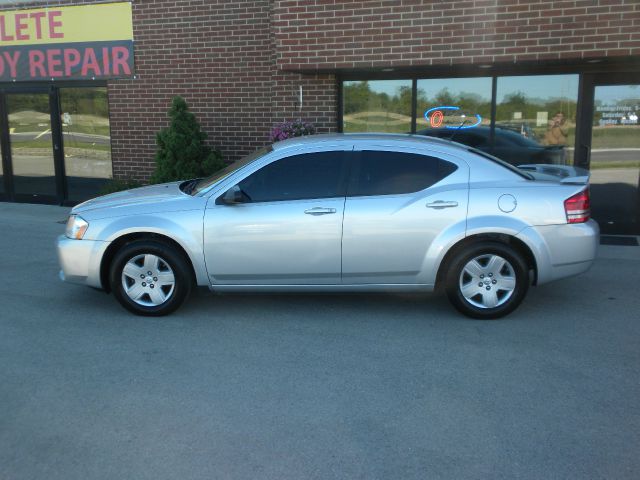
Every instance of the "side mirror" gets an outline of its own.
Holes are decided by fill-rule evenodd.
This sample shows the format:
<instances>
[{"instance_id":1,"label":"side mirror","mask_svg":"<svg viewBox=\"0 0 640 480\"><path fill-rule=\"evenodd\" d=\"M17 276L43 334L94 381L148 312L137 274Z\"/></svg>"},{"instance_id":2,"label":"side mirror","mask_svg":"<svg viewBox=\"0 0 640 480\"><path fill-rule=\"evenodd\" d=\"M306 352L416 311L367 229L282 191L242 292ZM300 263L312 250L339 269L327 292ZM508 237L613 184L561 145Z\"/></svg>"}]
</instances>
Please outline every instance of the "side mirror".
<instances>
[{"instance_id":1,"label":"side mirror","mask_svg":"<svg viewBox=\"0 0 640 480\"><path fill-rule=\"evenodd\" d=\"M235 185L226 191L222 197L222 201L224 204L231 205L239 203L243 203L244 200L242 192L238 185Z\"/></svg>"}]
</instances>

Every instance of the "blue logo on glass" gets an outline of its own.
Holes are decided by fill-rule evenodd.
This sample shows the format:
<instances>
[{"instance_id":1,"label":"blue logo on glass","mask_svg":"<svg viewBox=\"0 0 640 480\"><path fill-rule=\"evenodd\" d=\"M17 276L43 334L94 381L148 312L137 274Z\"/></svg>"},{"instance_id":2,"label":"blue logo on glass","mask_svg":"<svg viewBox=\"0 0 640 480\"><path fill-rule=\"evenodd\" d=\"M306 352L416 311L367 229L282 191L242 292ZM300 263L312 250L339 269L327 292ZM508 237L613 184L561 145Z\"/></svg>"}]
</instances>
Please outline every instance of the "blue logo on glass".
<instances>
[{"instance_id":1,"label":"blue logo on glass","mask_svg":"<svg viewBox=\"0 0 640 480\"><path fill-rule=\"evenodd\" d=\"M482 122L482 118L479 114L475 114L475 122L472 124L467 124L465 123L467 119L465 115L461 115L463 119L460 125L443 125L445 113L442 111L456 111L460 110L460 107L454 106L438 106L425 111L424 116L433 128L439 128L441 127L449 129L465 129L477 127Z\"/></svg>"}]
</instances>

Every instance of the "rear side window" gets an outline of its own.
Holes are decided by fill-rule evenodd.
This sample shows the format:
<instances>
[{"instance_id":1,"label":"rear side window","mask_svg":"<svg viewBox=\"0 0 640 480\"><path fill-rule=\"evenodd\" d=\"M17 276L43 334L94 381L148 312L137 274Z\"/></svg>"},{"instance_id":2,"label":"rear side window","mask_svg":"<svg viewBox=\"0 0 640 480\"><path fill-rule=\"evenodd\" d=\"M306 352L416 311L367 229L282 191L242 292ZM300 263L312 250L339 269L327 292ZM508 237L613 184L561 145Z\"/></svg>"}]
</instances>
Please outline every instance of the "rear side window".
<instances>
[{"instance_id":1,"label":"rear side window","mask_svg":"<svg viewBox=\"0 0 640 480\"><path fill-rule=\"evenodd\" d=\"M454 172L458 168L455 164L430 156L408 153L380 151L362 151L355 163L348 191L348 196L363 196L401 194L417 192L433 185Z\"/></svg>"},{"instance_id":2,"label":"rear side window","mask_svg":"<svg viewBox=\"0 0 640 480\"><path fill-rule=\"evenodd\" d=\"M347 171L345 152L339 151L330 151L295 155L275 161L267 165L240 182L239 186L249 202L265 202L338 197L345 196Z\"/></svg>"}]
</instances>

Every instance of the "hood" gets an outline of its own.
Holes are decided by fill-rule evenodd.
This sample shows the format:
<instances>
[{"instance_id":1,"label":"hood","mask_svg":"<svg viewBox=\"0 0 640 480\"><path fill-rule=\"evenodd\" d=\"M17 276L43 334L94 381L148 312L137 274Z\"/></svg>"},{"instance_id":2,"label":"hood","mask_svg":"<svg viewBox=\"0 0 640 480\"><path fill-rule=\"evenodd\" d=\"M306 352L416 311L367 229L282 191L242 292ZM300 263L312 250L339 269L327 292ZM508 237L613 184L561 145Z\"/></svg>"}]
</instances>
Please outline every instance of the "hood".
<instances>
[{"instance_id":1,"label":"hood","mask_svg":"<svg viewBox=\"0 0 640 480\"><path fill-rule=\"evenodd\" d=\"M189 199L192 197L182 192L179 187L182 182L173 182L171 183L153 185L114 193L92 199L82 203L73 208L72 213L76 213L80 214L100 209L115 209L111 212L115 215L129 213L122 211L121 213L117 210L136 206L155 205L153 206L162 205L180 198Z\"/></svg>"}]
</instances>

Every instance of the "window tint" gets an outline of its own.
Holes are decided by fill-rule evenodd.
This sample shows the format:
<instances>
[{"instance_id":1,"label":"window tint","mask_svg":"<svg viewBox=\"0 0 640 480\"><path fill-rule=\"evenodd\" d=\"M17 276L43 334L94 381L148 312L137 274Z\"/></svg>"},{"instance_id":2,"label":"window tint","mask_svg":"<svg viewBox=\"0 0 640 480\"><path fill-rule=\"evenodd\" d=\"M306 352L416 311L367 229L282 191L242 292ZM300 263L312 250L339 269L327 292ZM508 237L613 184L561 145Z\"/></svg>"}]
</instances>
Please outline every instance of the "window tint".
<instances>
[{"instance_id":1,"label":"window tint","mask_svg":"<svg viewBox=\"0 0 640 480\"><path fill-rule=\"evenodd\" d=\"M346 172L345 155L343 151L333 151L304 154L287 157L276 161L264 167L242 181L239 185L249 202L263 202L336 197L345 195Z\"/></svg>"},{"instance_id":2,"label":"window tint","mask_svg":"<svg viewBox=\"0 0 640 480\"><path fill-rule=\"evenodd\" d=\"M354 196L400 194L415 192L429 187L451 174L457 169L456 165L430 156L407 153L378 151L362 151L354 172L348 194Z\"/></svg>"}]
</instances>

